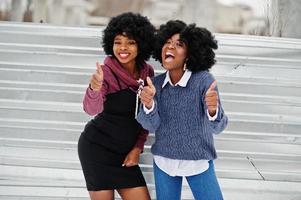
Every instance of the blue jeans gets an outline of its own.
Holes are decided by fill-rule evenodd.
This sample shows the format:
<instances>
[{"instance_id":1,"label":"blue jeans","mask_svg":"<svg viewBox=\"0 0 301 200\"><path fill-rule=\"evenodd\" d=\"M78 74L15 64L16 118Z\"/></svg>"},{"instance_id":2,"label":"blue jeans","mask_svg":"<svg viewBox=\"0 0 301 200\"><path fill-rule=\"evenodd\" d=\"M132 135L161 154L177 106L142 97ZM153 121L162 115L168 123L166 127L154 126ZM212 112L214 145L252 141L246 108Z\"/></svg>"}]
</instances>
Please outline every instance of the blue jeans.
<instances>
[{"instance_id":1,"label":"blue jeans","mask_svg":"<svg viewBox=\"0 0 301 200\"><path fill-rule=\"evenodd\" d=\"M209 167L207 170L200 174L185 177L194 196L195 200L223 200L223 196L216 177L214 167L213 161L209 161ZM180 200L181 196L182 184L182 176L170 176L163 171L154 163L154 172L156 191L156 196L157 200Z\"/></svg>"}]
</instances>

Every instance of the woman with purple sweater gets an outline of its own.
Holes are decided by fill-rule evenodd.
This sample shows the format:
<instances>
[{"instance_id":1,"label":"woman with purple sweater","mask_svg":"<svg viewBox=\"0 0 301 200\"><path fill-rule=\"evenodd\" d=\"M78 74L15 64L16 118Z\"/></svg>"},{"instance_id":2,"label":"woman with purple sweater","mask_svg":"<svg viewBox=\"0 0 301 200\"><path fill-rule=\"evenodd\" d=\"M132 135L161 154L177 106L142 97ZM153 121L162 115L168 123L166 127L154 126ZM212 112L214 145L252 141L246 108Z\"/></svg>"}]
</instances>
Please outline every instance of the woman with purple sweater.
<instances>
[{"instance_id":1,"label":"woman with purple sweater","mask_svg":"<svg viewBox=\"0 0 301 200\"><path fill-rule=\"evenodd\" d=\"M142 152L148 133L135 119L139 104L138 92L147 76L154 76L153 68L144 61L150 57L152 50L155 30L147 18L137 14L129 13L125 13L111 19L108 25L104 31L103 40L104 51L108 55L105 59L103 65L97 64L96 72L92 76L84 98L83 104L85 112L91 115L96 115L92 120L88 122L80 137L78 144L78 153L89 193L92 200L114 200L114 190L116 190L124 200L149 200L150 198L143 175L138 165L140 153Z\"/></svg>"}]
</instances>

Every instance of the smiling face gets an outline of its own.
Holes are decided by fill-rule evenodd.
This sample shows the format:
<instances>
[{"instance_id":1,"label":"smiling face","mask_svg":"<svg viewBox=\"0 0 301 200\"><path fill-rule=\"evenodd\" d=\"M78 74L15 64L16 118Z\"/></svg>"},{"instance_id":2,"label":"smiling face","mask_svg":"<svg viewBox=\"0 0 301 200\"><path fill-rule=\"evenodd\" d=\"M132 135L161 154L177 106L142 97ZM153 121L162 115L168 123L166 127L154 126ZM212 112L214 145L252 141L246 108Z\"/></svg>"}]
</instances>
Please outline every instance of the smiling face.
<instances>
[{"instance_id":1,"label":"smiling face","mask_svg":"<svg viewBox=\"0 0 301 200\"><path fill-rule=\"evenodd\" d=\"M170 38L169 38L163 46L162 49L162 55L161 53L162 59L162 64L165 69L170 71L179 70L183 70L183 68L186 58L187 52L187 48L186 44L181 41L180 40L180 34L175 34Z\"/></svg>"},{"instance_id":2,"label":"smiling face","mask_svg":"<svg viewBox=\"0 0 301 200\"><path fill-rule=\"evenodd\" d=\"M131 39L124 35L116 35L114 39L113 49L114 55L123 66L134 67L135 67L136 62L135 60L138 54L138 46L135 40Z\"/></svg>"}]
</instances>

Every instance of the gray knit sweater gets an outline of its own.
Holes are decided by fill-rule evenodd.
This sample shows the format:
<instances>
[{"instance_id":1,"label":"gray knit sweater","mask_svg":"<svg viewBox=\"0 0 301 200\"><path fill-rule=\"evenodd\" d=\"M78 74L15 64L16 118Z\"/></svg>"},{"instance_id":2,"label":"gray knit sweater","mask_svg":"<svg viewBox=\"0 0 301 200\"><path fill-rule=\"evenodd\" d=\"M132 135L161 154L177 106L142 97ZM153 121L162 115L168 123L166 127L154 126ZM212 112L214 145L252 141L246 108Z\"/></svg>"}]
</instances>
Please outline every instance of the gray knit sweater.
<instances>
[{"instance_id":1,"label":"gray knit sweater","mask_svg":"<svg viewBox=\"0 0 301 200\"><path fill-rule=\"evenodd\" d=\"M208 160L212 160L217 157L213 139L213 134L217 134L223 131L227 125L228 119L224 112L220 102L219 103L219 110L217 118L213 121L209 121L207 114L207 108L204 100L206 91L214 80L213 76L206 71L192 73L186 87L176 86L172 86L168 83L162 88L166 73L160 75L154 78L153 82L156 88L155 105L154 110L147 115L141 107L137 120L143 127L151 132L155 132L155 141L152 146L151 150L154 155L158 155L173 159L188 160L199 160L203 159Z\"/></svg>"}]
</instances>

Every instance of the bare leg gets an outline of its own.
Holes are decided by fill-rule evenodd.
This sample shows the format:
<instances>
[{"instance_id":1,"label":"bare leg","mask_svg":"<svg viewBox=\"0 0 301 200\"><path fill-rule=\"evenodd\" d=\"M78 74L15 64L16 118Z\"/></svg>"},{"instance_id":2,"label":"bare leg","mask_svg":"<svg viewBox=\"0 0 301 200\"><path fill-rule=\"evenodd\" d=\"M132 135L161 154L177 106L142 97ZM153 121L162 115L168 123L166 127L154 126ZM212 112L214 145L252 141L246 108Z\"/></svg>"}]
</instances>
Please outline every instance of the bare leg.
<instances>
[{"instance_id":1,"label":"bare leg","mask_svg":"<svg viewBox=\"0 0 301 200\"><path fill-rule=\"evenodd\" d=\"M91 200L114 200L114 191L112 190L102 190L100 191L89 191L89 193Z\"/></svg>"},{"instance_id":2,"label":"bare leg","mask_svg":"<svg viewBox=\"0 0 301 200\"><path fill-rule=\"evenodd\" d=\"M127 188L123 189L119 189L117 190L123 200L150 200L150 196L147 187L143 186L144 187Z\"/></svg>"}]
</instances>

